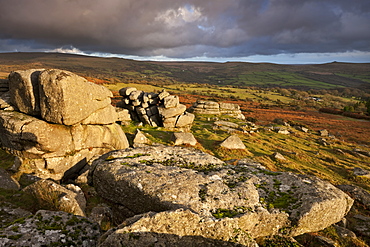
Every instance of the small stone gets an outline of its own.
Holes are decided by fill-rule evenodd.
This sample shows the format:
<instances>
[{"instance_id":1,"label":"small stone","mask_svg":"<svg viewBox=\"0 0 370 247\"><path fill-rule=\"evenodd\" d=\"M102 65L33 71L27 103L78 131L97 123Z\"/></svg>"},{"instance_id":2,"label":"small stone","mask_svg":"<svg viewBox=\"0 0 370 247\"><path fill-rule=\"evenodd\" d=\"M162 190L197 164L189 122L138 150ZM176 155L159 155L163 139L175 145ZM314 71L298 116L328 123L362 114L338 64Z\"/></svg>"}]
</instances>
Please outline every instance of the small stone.
<instances>
[{"instance_id":1,"label":"small stone","mask_svg":"<svg viewBox=\"0 0 370 247\"><path fill-rule=\"evenodd\" d=\"M281 153L277 152L275 152L271 157L276 160L282 161L286 161L286 159Z\"/></svg>"},{"instance_id":2,"label":"small stone","mask_svg":"<svg viewBox=\"0 0 370 247\"><path fill-rule=\"evenodd\" d=\"M284 128L275 128L275 131L280 134L289 135L290 134L289 130L288 130Z\"/></svg>"},{"instance_id":3,"label":"small stone","mask_svg":"<svg viewBox=\"0 0 370 247\"><path fill-rule=\"evenodd\" d=\"M356 176L367 177L365 178L370 178L370 171L368 171L368 170L357 167L356 166L353 170L353 174Z\"/></svg>"},{"instance_id":4,"label":"small stone","mask_svg":"<svg viewBox=\"0 0 370 247\"><path fill-rule=\"evenodd\" d=\"M305 127L301 126L295 126L295 130L296 129L303 132L308 133L309 129Z\"/></svg>"},{"instance_id":5,"label":"small stone","mask_svg":"<svg viewBox=\"0 0 370 247\"><path fill-rule=\"evenodd\" d=\"M325 129L321 130L318 131L318 132L320 136L325 137L329 136L329 132Z\"/></svg>"},{"instance_id":6,"label":"small stone","mask_svg":"<svg viewBox=\"0 0 370 247\"><path fill-rule=\"evenodd\" d=\"M220 145L222 147L229 149L246 149L245 145L244 144L241 140L237 135L231 135L223 141L222 142Z\"/></svg>"},{"instance_id":7,"label":"small stone","mask_svg":"<svg viewBox=\"0 0 370 247\"><path fill-rule=\"evenodd\" d=\"M137 128L136 132L133 142L135 144L150 144L151 142L144 134L143 132L138 129Z\"/></svg>"},{"instance_id":8,"label":"small stone","mask_svg":"<svg viewBox=\"0 0 370 247\"><path fill-rule=\"evenodd\" d=\"M197 141L192 133L188 133L180 132L178 133L173 133L172 140L173 141L175 146L179 145L188 144L192 146L195 146L197 143Z\"/></svg>"}]
</instances>

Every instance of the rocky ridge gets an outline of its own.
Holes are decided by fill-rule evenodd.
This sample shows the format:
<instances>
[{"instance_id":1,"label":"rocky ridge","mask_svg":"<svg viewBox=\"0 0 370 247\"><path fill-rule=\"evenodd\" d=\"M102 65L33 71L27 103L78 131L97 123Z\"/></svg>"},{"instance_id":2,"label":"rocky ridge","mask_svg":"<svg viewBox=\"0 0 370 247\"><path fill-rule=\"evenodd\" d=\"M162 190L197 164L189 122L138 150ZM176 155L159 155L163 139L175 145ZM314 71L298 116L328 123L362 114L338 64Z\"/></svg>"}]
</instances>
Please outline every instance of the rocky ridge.
<instances>
[{"instance_id":1,"label":"rocky ridge","mask_svg":"<svg viewBox=\"0 0 370 247\"><path fill-rule=\"evenodd\" d=\"M186 111L186 106L179 103L179 97L175 95L171 95L165 90L159 93L149 92L151 93L144 92L132 87L127 87L119 90L119 93L122 97L121 101L116 105L120 108L128 109L128 113L119 109L118 112L120 112L124 123L128 117L123 115L129 113L130 115L130 119L155 127L160 126L165 127L170 129L173 128L187 130L189 131L194 119L194 115Z\"/></svg>"},{"instance_id":2,"label":"rocky ridge","mask_svg":"<svg viewBox=\"0 0 370 247\"><path fill-rule=\"evenodd\" d=\"M198 100L197 100L189 110L191 112L198 114L222 115L229 116L244 120L245 118L240 109L239 105L230 103L220 103L212 101Z\"/></svg>"}]
</instances>

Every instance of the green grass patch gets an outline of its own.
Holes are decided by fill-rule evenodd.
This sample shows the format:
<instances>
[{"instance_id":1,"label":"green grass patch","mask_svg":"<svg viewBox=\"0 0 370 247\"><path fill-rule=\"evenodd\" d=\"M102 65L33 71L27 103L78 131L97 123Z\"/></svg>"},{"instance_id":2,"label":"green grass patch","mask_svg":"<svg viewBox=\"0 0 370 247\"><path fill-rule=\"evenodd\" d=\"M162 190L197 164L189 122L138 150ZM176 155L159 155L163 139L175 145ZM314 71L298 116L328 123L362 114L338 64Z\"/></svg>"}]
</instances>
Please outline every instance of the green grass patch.
<instances>
[{"instance_id":1,"label":"green grass patch","mask_svg":"<svg viewBox=\"0 0 370 247\"><path fill-rule=\"evenodd\" d=\"M0 148L0 167L4 169L8 169L9 168L13 165L15 157L12 155L8 153L4 150Z\"/></svg>"}]
</instances>

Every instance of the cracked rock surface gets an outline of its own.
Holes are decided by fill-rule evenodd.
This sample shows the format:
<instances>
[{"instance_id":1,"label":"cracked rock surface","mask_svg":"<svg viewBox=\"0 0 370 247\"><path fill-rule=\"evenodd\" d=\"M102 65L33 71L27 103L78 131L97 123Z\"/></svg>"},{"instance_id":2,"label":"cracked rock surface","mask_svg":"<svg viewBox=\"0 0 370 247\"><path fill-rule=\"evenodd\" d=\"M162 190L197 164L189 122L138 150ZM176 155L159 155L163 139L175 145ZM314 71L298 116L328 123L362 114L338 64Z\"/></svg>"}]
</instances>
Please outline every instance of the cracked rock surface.
<instances>
[{"instance_id":1,"label":"cracked rock surface","mask_svg":"<svg viewBox=\"0 0 370 247\"><path fill-rule=\"evenodd\" d=\"M93 163L94 168L90 174L90 181L96 189L99 195L110 201L123 206L135 214L144 214L151 211L156 213L146 214L139 223L135 223L139 230L181 236L191 234L179 232L173 228L185 228L189 227L187 220L175 220L169 229L164 228L153 230L154 224L159 226L164 224L161 220L153 221L157 214L168 214L168 218L175 214L186 214L198 218L192 226L194 231L201 236L230 242L237 234L230 234L238 228L252 238L278 234L289 236L295 236L308 232L318 231L339 221L344 217L352 206L353 200L343 192L329 183L313 177L288 173L272 172L264 169L252 162L241 161L236 165L227 165L217 158L197 150L178 147L152 146L139 148L114 151L102 156ZM131 227L130 223L124 227ZM216 232L221 232L219 236Z\"/></svg>"}]
</instances>

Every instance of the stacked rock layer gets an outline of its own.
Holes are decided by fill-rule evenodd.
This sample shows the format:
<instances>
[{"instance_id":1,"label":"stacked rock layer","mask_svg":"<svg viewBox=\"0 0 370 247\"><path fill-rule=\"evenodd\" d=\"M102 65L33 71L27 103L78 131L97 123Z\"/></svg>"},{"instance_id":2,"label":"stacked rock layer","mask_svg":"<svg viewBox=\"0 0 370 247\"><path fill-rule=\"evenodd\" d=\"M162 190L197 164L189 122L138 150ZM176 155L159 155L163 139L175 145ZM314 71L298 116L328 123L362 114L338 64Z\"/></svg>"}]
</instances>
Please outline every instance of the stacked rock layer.
<instances>
[{"instance_id":1,"label":"stacked rock layer","mask_svg":"<svg viewBox=\"0 0 370 247\"><path fill-rule=\"evenodd\" d=\"M123 98L117 105L117 106L128 110L132 120L142 122L143 124L147 124L154 127L162 127L171 128L190 129L194 119L194 115L190 113L186 112L186 106L180 103L178 96L172 95L164 90L159 93L150 92L150 93L145 92L132 87L125 87L118 91Z\"/></svg>"},{"instance_id":2,"label":"stacked rock layer","mask_svg":"<svg viewBox=\"0 0 370 247\"><path fill-rule=\"evenodd\" d=\"M11 107L2 107L0 114L0 143L2 147L20 158L21 161L31 167L38 176L46 178L61 179L67 170L86 164L93 156L102 154L108 151L116 149L127 148L128 144L126 137L119 125L116 124L117 116L115 109L111 104L112 93L106 88L92 83L81 77L70 72L56 69L42 70L29 70L12 72L9 76L9 92L3 93L9 96L5 99ZM18 109L14 111L8 109Z\"/></svg>"},{"instance_id":3,"label":"stacked rock layer","mask_svg":"<svg viewBox=\"0 0 370 247\"><path fill-rule=\"evenodd\" d=\"M198 114L222 115L231 116L240 119L245 120L245 116L242 113L239 105L231 103L219 103L212 101L197 100L197 102L188 110L191 112Z\"/></svg>"}]
</instances>

